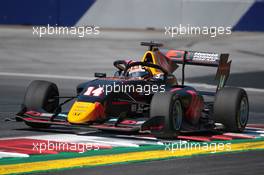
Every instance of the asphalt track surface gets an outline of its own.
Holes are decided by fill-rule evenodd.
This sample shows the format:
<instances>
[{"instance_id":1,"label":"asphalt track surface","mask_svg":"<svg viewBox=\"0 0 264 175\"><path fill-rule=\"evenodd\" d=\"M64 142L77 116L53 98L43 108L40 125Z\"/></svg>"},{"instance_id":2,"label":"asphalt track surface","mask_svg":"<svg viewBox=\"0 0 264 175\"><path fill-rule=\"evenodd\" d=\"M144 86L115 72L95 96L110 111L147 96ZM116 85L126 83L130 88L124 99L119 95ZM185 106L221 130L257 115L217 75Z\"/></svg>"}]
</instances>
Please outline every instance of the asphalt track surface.
<instances>
[{"instance_id":1,"label":"asphalt track surface","mask_svg":"<svg viewBox=\"0 0 264 175\"><path fill-rule=\"evenodd\" d=\"M243 175L250 174L263 174L263 168L264 164L263 161L264 151L254 151L246 153L238 153L218 155L202 156L197 156L190 158L180 158L169 160L164 160L141 163L127 164L107 166L103 166L95 168L86 168L67 170L56 172L57 175L68 175L75 174L86 175L84 174L100 175L104 174L111 175L129 175L142 174L173 175L177 174L194 175L201 175L208 174L212 175L225 174L239 174ZM44 173L38 173L38 175L42 175Z\"/></svg>"},{"instance_id":2,"label":"asphalt track surface","mask_svg":"<svg viewBox=\"0 0 264 175\"><path fill-rule=\"evenodd\" d=\"M113 71L112 63L114 59L131 58L136 59L141 57L145 48L140 47L138 43L143 40L155 40L164 42L166 47L173 48L186 48L192 50L198 50L222 52L227 52L231 54L232 64L232 74L227 85L245 87L249 96L250 104L250 118L249 123L264 123L264 110L263 106L264 94L264 34L260 33L237 33L228 37L212 39L197 37L192 38L184 37L179 39L163 37L163 32L121 31L103 31L101 36L82 39L78 38L69 38L64 36L56 37L52 36L41 38L32 35L31 29L25 28L21 29L13 28L0 28L0 35L0 118L1 122L0 127L1 137L25 136L47 134L43 131L36 131L29 129L22 123L17 123L6 120L12 118L19 109L27 85L34 79L43 79L52 81L58 83L61 95L75 95L75 85L81 82L92 77L94 72L106 72L110 75ZM101 166L93 168L84 168L51 172L53 174L145 174L150 173L155 175L164 174L258 174L263 174L264 170L264 151L251 151L249 152L204 156L195 156L191 158L186 158L121 165ZM192 84L203 90L214 90L212 84L214 84L213 77L216 70L209 68L192 67L187 72L187 81ZM66 131L64 132L75 132L74 130Z\"/></svg>"}]
</instances>

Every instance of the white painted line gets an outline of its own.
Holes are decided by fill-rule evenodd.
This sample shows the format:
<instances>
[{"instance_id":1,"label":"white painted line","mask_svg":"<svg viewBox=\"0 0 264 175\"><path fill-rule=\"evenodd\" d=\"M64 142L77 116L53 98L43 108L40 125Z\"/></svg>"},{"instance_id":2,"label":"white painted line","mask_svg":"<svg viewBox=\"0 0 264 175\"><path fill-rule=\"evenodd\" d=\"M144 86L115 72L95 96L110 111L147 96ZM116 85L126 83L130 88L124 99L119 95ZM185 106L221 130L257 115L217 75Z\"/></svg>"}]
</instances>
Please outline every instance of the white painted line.
<instances>
[{"instance_id":1,"label":"white painted line","mask_svg":"<svg viewBox=\"0 0 264 175\"><path fill-rule=\"evenodd\" d=\"M26 138L42 140L45 140L61 142L78 143L83 143L83 144L87 143L91 144L92 143L100 145L112 146L117 147L139 147L139 144L138 146L137 141L131 140L127 140L117 139L109 137L110 138L105 137L93 136L83 136L71 134L56 134L52 135L45 135L33 136L23 137Z\"/></svg>"},{"instance_id":2,"label":"white painted line","mask_svg":"<svg viewBox=\"0 0 264 175\"><path fill-rule=\"evenodd\" d=\"M118 147L139 147L139 145L137 144L131 143L127 141L116 141L118 140L110 141L105 140L107 141L100 140L102 141L96 140L90 140L93 141L98 144L98 143L101 144L105 144Z\"/></svg>"},{"instance_id":3,"label":"white painted line","mask_svg":"<svg viewBox=\"0 0 264 175\"><path fill-rule=\"evenodd\" d=\"M22 77L26 77L41 78L45 78L60 79L64 79L81 80L90 80L95 79L94 77L90 77L78 76L73 76L61 75L45 74L40 74L24 73L18 73L4 72L0 72L0 76L9 76Z\"/></svg>"},{"instance_id":4,"label":"white painted line","mask_svg":"<svg viewBox=\"0 0 264 175\"><path fill-rule=\"evenodd\" d=\"M259 130L255 132L258 132L256 133L264 134L264 130Z\"/></svg>"},{"instance_id":5,"label":"white painted line","mask_svg":"<svg viewBox=\"0 0 264 175\"><path fill-rule=\"evenodd\" d=\"M67 134L52 134L48 135L42 135L28 136L24 136L5 138L0 138L0 140L15 139L19 139L23 138L28 139L33 139L47 141L66 142L70 143L89 144L95 144L103 146L122 147L138 147L142 145L163 145L163 142L158 141L157 139L153 140L144 140L134 139L135 136L129 137L120 138L108 137L83 135ZM147 139L149 139L148 136Z\"/></svg>"},{"instance_id":6,"label":"white painted line","mask_svg":"<svg viewBox=\"0 0 264 175\"><path fill-rule=\"evenodd\" d=\"M130 135L116 135L116 137L124 138L133 139L149 140L153 140L154 141L159 140L157 138L153 137L146 137L142 136Z\"/></svg>"},{"instance_id":7,"label":"white painted line","mask_svg":"<svg viewBox=\"0 0 264 175\"><path fill-rule=\"evenodd\" d=\"M185 86L186 85L197 87L209 89L214 89L214 90L216 89L216 85L212 85L203 83L195 83L185 82ZM257 92L264 93L264 89L254 88L244 87L240 87L246 90L247 91L253 92Z\"/></svg>"},{"instance_id":8,"label":"white painted line","mask_svg":"<svg viewBox=\"0 0 264 175\"><path fill-rule=\"evenodd\" d=\"M96 144L104 146L123 147L139 147L139 144L145 144L141 142L136 140L131 140L117 139L109 137L110 138L105 137L93 136L83 136L72 134L51 134L49 135L42 135L28 136L24 136L5 138L1 138L0 140L25 138L26 139L33 139L47 141L66 142L70 143L89 144Z\"/></svg>"},{"instance_id":9,"label":"white painted line","mask_svg":"<svg viewBox=\"0 0 264 175\"><path fill-rule=\"evenodd\" d=\"M18 153L4 152L0 152L0 158L9 157L29 157L29 155L27 154Z\"/></svg>"},{"instance_id":10,"label":"white painted line","mask_svg":"<svg viewBox=\"0 0 264 175\"><path fill-rule=\"evenodd\" d=\"M264 130L260 130L245 128L247 129L243 132L246 134L257 136L259 137L261 134L264 134Z\"/></svg>"},{"instance_id":11,"label":"white painted line","mask_svg":"<svg viewBox=\"0 0 264 175\"><path fill-rule=\"evenodd\" d=\"M246 129L250 130L248 131L253 131L251 130L256 131L264 131L264 128L260 128L252 127L246 127Z\"/></svg>"},{"instance_id":12,"label":"white painted line","mask_svg":"<svg viewBox=\"0 0 264 175\"><path fill-rule=\"evenodd\" d=\"M95 79L95 77L91 77L77 76L59 75L45 74L41 74L23 73L18 73L4 72L0 72L0 76L7 76L24 77L41 78L61 79L81 80L91 80ZM217 86L208 84L202 83L195 83L185 82L186 85L203 88L210 89L216 89L216 87ZM256 92L264 93L264 89L254 88L244 87L240 87L247 91Z\"/></svg>"}]
</instances>

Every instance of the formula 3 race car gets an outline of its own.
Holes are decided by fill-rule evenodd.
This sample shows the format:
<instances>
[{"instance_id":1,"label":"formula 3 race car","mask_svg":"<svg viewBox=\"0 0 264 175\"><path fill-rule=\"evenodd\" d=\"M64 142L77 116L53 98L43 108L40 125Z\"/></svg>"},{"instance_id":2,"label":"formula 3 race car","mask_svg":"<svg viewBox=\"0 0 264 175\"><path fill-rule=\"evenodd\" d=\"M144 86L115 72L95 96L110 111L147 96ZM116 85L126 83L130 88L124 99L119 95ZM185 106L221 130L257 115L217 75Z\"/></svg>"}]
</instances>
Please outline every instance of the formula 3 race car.
<instances>
[{"instance_id":1,"label":"formula 3 race car","mask_svg":"<svg viewBox=\"0 0 264 175\"><path fill-rule=\"evenodd\" d=\"M175 138L182 132L187 131L218 130L220 125L221 130L229 132L242 132L247 124L249 112L249 106L247 94L244 89L233 87L225 87L230 71L231 61L228 61L228 54L222 54L192 51L174 50L160 50L162 44L151 42L142 42L141 45L149 47L148 51L146 51L141 61L121 60L114 61L114 65L117 69L113 77L107 77L105 73L95 73L96 79L79 84L76 89L76 96L68 97L60 96L56 84L47 81L37 80L31 82L26 91L21 111L17 114L16 121L23 121L29 126L35 128L46 128L52 125L78 126L82 127L95 128L102 130L120 131L124 133L137 132L146 133L150 133L158 138L167 139ZM199 91L194 88L184 84L185 65L209 66L217 68L216 77L218 84L215 92L211 92ZM180 65L182 65L182 80L180 85L173 73ZM75 101L68 112L62 112L62 106L72 100ZM205 101L204 96L212 96L213 100Z\"/></svg>"}]
</instances>

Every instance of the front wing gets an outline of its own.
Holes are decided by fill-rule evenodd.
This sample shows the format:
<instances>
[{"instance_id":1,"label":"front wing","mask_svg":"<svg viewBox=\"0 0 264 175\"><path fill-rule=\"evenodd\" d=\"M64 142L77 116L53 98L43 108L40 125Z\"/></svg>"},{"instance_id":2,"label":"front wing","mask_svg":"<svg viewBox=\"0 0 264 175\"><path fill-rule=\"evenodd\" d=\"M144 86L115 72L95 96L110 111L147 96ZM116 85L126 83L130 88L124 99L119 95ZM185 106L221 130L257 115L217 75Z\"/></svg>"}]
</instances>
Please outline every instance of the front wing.
<instances>
[{"instance_id":1,"label":"front wing","mask_svg":"<svg viewBox=\"0 0 264 175\"><path fill-rule=\"evenodd\" d=\"M117 131L126 132L136 132L140 131L141 127L141 126L145 121L146 120L142 118L140 119L136 118L138 119L127 118L121 121L119 118L109 117L109 119L103 122L99 123L91 123L75 124L71 124L71 123L67 121L67 114L65 113L60 113L56 115L56 117L55 118L53 113L49 113L33 111L27 111L25 112L17 115L16 120L19 121L23 121L27 123L45 124L56 125L71 126L75 126L89 128L93 128L103 130Z\"/></svg>"}]
</instances>

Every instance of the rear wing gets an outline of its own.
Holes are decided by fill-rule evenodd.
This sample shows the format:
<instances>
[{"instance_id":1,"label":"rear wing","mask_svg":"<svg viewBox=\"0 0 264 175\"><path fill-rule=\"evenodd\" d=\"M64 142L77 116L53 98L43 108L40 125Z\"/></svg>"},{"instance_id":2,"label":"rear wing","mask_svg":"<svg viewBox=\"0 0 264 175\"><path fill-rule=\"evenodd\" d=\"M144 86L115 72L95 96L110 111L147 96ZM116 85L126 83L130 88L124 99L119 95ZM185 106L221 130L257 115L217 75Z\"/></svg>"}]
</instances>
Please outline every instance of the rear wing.
<instances>
[{"instance_id":1,"label":"rear wing","mask_svg":"<svg viewBox=\"0 0 264 175\"><path fill-rule=\"evenodd\" d=\"M229 54L225 54L224 52L223 54L204 52L192 51L172 50L166 51L168 52L163 53L167 58L173 62L178 64L182 64L182 85L184 85L184 79L185 73L184 68L185 70L185 65L195 65L202 66L217 67L217 72L215 78L218 82L217 89L217 91L225 86L225 85L230 73L230 69L231 63L233 61L228 61Z\"/></svg>"}]
</instances>

